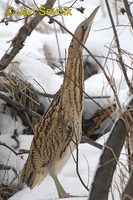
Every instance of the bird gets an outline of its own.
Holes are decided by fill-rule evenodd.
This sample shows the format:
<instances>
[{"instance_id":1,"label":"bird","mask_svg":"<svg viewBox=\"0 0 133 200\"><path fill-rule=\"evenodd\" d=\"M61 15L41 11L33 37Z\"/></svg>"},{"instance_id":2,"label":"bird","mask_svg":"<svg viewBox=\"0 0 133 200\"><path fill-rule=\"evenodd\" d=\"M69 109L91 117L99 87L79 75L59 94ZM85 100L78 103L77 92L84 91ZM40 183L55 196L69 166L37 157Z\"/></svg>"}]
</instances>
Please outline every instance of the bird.
<instances>
[{"instance_id":1,"label":"bird","mask_svg":"<svg viewBox=\"0 0 133 200\"><path fill-rule=\"evenodd\" d=\"M65 198L70 196L65 190L61 184L57 176L64 166L81 140L82 132L81 128L82 120L82 114L84 98L84 82L83 73L84 75L83 62L82 58L83 46L87 39L95 16L97 12L99 7L97 7L88 18L83 21L77 28L72 38L68 51L68 55L65 70L64 76L63 83L61 87L55 96L50 106L46 112L35 127L34 135L32 140L28 157L22 171L21 178L22 182L26 184L32 189L33 188L41 183L47 175L51 176L55 184L58 194L59 198Z\"/></svg>"}]
</instances>

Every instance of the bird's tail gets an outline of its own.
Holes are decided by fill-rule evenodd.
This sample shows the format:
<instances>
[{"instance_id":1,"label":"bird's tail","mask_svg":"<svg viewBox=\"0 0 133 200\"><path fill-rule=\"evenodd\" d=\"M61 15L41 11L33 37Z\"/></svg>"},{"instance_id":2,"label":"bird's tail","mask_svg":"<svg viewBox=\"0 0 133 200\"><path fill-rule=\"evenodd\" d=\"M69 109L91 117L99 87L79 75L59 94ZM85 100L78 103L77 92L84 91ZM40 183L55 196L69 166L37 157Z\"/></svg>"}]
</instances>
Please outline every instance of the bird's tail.
<instances>
[{"instance_id":1,"label":"bird's tail","mask_svg":"<svg viewBox=\"0 0 133 200\"><path fill-rule=\"evenodd\" d=\"M37 169L38 170L35 170L31 163L27 162L26 163L24 167L21 175L21 179L23 183L24 183L32 189L33 188L37 185L39 185L44 179L47 175L48 173L47 169L43 168L42 167Z\"/></svg>"}]
</instances>

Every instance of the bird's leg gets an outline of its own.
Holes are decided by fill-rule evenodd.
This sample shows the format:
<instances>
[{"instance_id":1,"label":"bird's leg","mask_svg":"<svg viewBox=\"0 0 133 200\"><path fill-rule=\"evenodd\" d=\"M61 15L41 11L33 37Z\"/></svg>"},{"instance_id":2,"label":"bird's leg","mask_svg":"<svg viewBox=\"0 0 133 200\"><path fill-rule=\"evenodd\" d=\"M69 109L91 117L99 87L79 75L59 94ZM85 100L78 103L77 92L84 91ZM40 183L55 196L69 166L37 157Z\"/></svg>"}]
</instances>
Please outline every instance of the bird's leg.
<instances>
[{"instance_id":1,"label":"bird's leg","mask_svg":"<svg viewBox=\"0 0 133 200\"><path fill-rule=\"evenodd\" d=\"M67 198L71 196L67 193L66 192L59 181L57 175L56 175L52 173L53 174L50 174L53 179L56 186L56 187L58 194L59 198Z\"/></svg>"}]
</instances>

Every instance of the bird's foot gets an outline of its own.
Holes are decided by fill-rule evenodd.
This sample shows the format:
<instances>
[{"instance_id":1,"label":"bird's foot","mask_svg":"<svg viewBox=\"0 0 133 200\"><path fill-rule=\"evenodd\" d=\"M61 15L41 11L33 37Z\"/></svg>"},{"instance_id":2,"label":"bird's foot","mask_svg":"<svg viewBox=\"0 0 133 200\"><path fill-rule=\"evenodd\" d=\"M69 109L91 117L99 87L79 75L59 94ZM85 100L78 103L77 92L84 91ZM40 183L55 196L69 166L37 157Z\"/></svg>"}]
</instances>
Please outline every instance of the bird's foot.
<instances>
[{"instance_id":1,"label":"bird's foot","mask_svg":"<svg viewBox=\"0 0 133 200\"><path fill-rule=\"evenodd\" d=\"M59 193L59 198L69 198L70 197L69 193L67 193L64 191L63 191Z\"/></svg>"},{"instance_id":2,"label":"bird's foot","mask_svg":"<svg viewBox=\"0 0 133 200\"><path fill-rule=\"evenodd\" d=\"M88 197L84 195L83 196L81 195L72 195L68 193L65 192L65 193L59 195L59 198L70 198L83 197Z\"/></svg>"}]
</instances>

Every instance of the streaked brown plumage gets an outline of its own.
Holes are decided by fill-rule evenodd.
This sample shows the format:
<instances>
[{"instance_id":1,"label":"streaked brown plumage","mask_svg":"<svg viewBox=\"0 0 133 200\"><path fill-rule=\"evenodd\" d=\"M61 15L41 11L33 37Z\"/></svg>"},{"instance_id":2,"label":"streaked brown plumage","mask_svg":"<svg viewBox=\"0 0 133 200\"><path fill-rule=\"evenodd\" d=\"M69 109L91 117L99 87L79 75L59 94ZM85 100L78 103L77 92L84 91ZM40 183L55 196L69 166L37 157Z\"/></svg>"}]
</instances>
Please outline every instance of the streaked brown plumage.
<instances>
[{"instance_id":1,"label":"streaked brown plumage","mask_svg":"<svg viewBox=\"0 0 133 200\"><path fill-rule=\"evenodd\" d=\"M77 40L73 38L70 45L68 53L68 57L66 66L64 79L62 87L56 95L50 107L46 113L41 119L39 123L37 124L34 137L31 145L30 152L22 173L21 177L23 182L32 188L37 185L39 185L44 178L49 174L50 174L54 181L60 198L68 196L67 194L57 179L57 175L65 164L78 143L80 142L81 138L81 124L82 118L83 96L84 83L83 78L83 66L81 57L83 48ZM91 15L91 16L79 25L74 34L75 37L84 45L90 31L91 25L98 8L96 8Z\"/></svg>"}]
</instances>

